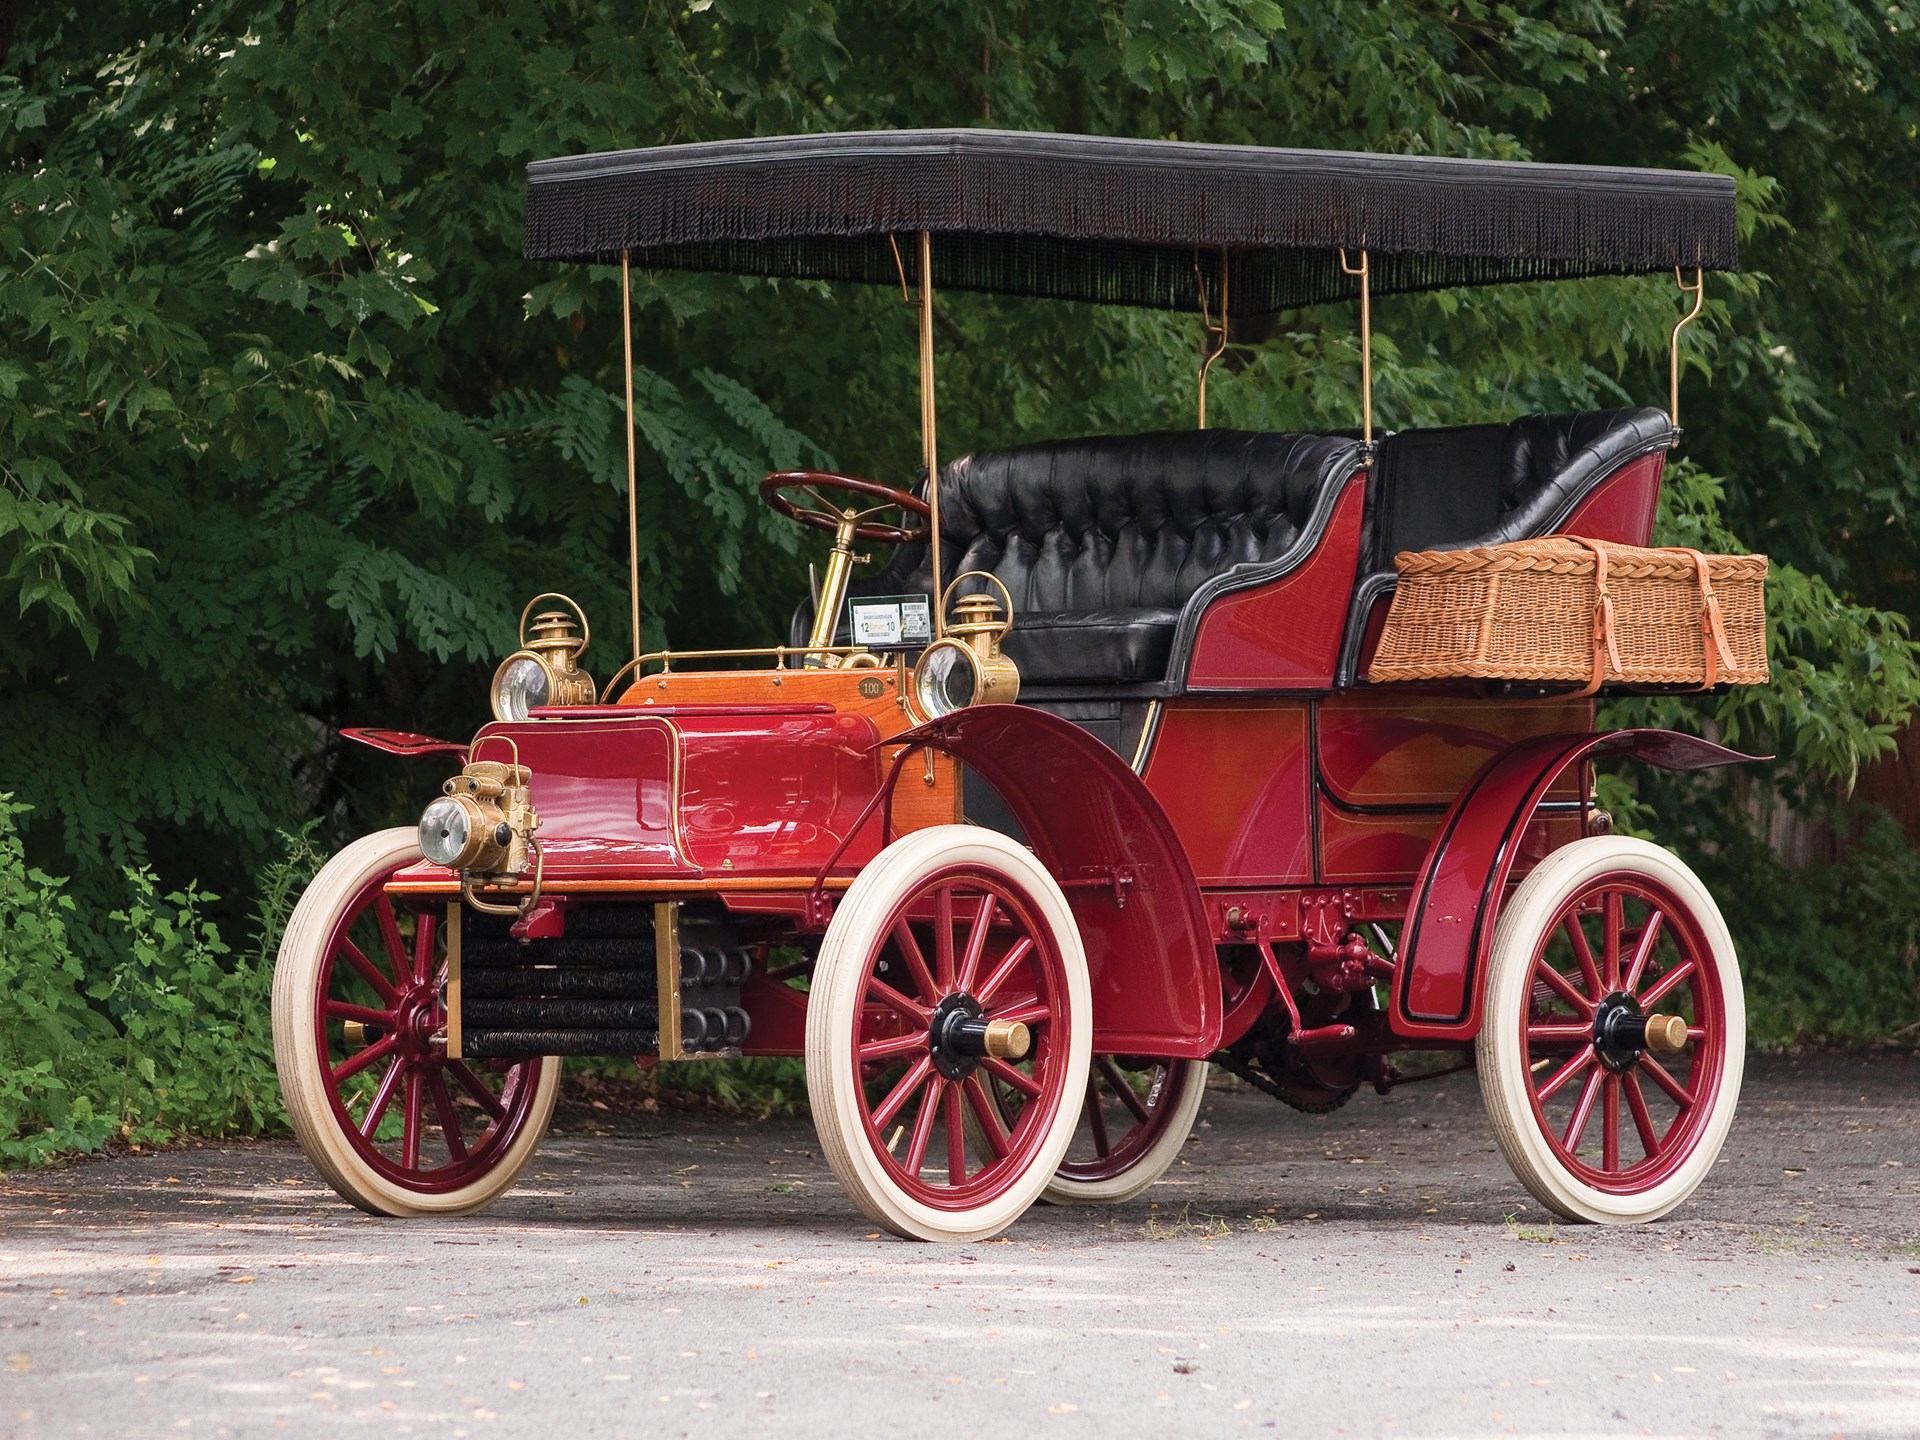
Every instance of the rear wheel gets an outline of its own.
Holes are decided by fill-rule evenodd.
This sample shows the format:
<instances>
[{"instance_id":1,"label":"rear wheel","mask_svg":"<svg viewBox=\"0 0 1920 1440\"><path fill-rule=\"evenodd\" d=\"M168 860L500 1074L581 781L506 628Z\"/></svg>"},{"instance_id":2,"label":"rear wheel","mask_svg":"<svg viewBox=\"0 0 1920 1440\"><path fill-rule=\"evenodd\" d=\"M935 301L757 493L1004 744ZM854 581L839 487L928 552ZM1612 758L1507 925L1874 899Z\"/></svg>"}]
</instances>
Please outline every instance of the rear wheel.
<instances>
[{"instance_id":1,"label":"rear wheel","mask_svg":"<svg viewBox=\"0 0 1920 1440\"><path fill-rule=\"evenodd\" d=\"M987 1238L1011 1225L1046 1189L1072 1138L1089 1071L1091 991L1076 925L1060 888L1029 851L1000 834L971 826L939 826L913 833L890 845L857 877L834 914L814 969L807 1014L807 1088L824 1155L856 1203L880 1225L910 1238L960 1242ZM1023 1097L1016 1115L1004 1116L988 1095L988 1079Z\"/></svg>"},{"instance_id":2,"label":"rear wheel","mask_svg":"<svg viewBox=\"0 0 1920 1440\"><path fill-rule=\"evenodd\" d=\"M1745 1036L1743 993L1731 939L1710 895L1687 867L1669 852L1635 838L1597 837L1574 842L1549 856L1517 890L1498 921L1489 971L1486 1012L1476 1049L1482 1092L1499 1144L1516 1174L1541 1203L1569 1219L1622 1223L1657 1219L1683 1202L1711 1170L1731 1123L1742 1078Z\"/></svg>"},{"instance_id":3,"label":"rear wheel","mask_svg":"<svg viewBox=\"0 0 1920 1440\"><path fill-rule=\"evenodd\" d=\"M441 913L415 913L394 905L383 890L393 873L421 858L414 829L398 828L363 837L333 857L309 886L290 917L274 970L273 1023L277 1069L294 1134L311 1161L342 1197L370 1213L392 1216L446 1215L476 1211L508 1189L531 1158L547 1127L557 1096L560 1062L556 1057L467 1064L446 1056L446 940Z\"/></svg>"},{"instance_id":4,"label":"rear wheel","mask_svg":"<svg viewBox=\"0 0 1920 1440\"><path fill-rule=\"evenodd\" d=\"M1204 1096L1209 1063L1203 1060L1166 1060L1096 1053L1092 1058L1077 1127L1065 1158L1042 1196L1054 1204L1116 1204L1131 1200L1147 1189L1173 1165L1195 1125ZM1024 1099L1009 1087L992 1080L987 1089L1001 1116L1016 1117Z\"/></svg>"}]
</instances>

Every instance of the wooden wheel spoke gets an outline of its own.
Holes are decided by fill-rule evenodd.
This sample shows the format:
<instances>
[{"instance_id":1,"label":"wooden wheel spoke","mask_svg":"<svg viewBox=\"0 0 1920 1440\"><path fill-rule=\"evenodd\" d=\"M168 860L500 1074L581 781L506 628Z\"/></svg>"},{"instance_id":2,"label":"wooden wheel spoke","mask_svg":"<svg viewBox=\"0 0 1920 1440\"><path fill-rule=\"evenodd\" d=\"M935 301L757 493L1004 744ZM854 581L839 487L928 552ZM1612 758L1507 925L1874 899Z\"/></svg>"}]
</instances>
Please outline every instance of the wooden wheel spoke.
<instances>
[{"instance_id":1,"label":"wooden wheel spoke","mask_svg":"<svg viewBox=\"0 0 1920 1440\"><path fill-rule=\"evenodd\" d=\"M431 913L423 913L417 916L412 972L415 983L425 982L433 976L438 924L437 918Z\"/></svg>"},{"instance_id":2,"label":"wooden wheel spoke","mask_svg":"<svg viewBox=\"0 0 1920 1440\"><path fill-rule=\"evenodd\" d=\"M422 1113L420 1075L416 1069L409 1068L407 1072L403 1105L402 1168L414 1170L419 1169Z\"/></svg>"},{"instance_id":3,"label":"wooden wheel spoke","mask_svg":"<svg viewBox=\"0 0 1920 1440\"><path fill-rule=\"evenodd\" d=\"M1640 933L1628 971L1621 988L1630 996L1635 993L1658 942L1664 921L1663 912L1655 908L1650 910L1646 921Z\"/></svg>"},{"instance_id":4,"label":"wooden wheel spoke","mask_svg":"<svg viewBox=\"0 0 1920 1440\"><path fill-rule=\"evenodd\" d=\"M388 1034L330 1070L332 1082L337 1086L366 1068L393 1053L399 1047L399 1035Z\"/></svg>"},{"instance_id":5,"label":"wooden wheel spoke","mask_svg":"<svg viewBox=\"0 0 1920 1440\"><path fill-rule=\"evenodd\" d=\"M396 1056L385 1073L359 1126L360 1136L371 1141L376 1136L378 1128L403 1078L407 1067L403 1058Z\"/></svg>"},{"instance_id":6,"label":"wooden wheel spoke","mask_svg":"<svg viewBox=\"0 0 1920 1440\"><path fill-rule=\"evenodd\" d=\"M1596 1053L1590 1045L1552 1074L1536 1091L1538 1100L1543 1104L1596 1060Z\"/></svg>"},{"instance_id":7,"label":"wooden wheel spoke","mask_svg":"<svg viewBox=\"0 0 1920 1440\"><path fill-rule=\"evenodd\" d=\"M956 967L954 948L954 894L951 885L940 887L935 898L935 977L939 986L935 996L943 996L955 989Z\"/></svg>"},{"instance_id":8,"label":"wooden wheel spoke","mask_svg":"<svg viewBox=\"0 0 1920 1440\"><path fill-rule=\"evenodd\" d=\"M911 1067L882 1102L872 1112L872 1121L878 1131L891 1122L912 1096L934 1072L931 1055L922 1057Z\"/></svg>"},{"instance_id":9,"label":"wooden wheel spoke","mask_svg":"<svg viewBox=\"0 0 1920 1440\"><path fill-rule=\"evenodd\" d=\"M947 1182L954 1187L962 1186L968 1177L963 1105L954 1083L942 1080L942 1097L946 1113Z\"/></svg>"},{"instance_id":10,"label":"wooden wheel spoke","mask_svg":"<svg viewBox=\"0 0 1920 1440\"><path fill-rule=\"evenodd\" d=\"M1634 1122L1646 1159L1656 1159L1662 1153L1662 1146L1644 1097L1639 1087L1637 1076L1630 1071L1622 1077L1626 1102Z\"/></svg>"},{"instance_id":11,"label":"wooden wheel spoke","mask_svg":"<svg viewBox=\"0 0 1920 1440\"><path fill-rule=\"evenodd\" d=\"M977 978L991 927L991 919L998 898L990 891L983 894L980 905L974 917L956 979L956 990L969 991Z\"/></svg>"},{"instance_id":12,"label":"wooden wheel spoke","mask_svg":"<svg viewBox=\"0 0 1920 1440\"><path fill-rule=\"evenodd\" d=\"M984 1140L996 1160L1003 1158L1009 1153L1008 1134L1004 1123L989 1100L977 1075L970 1075L961 1083L966 1102L973 1113Z\"/></svg>"},{"instance_id":13,"label":"wooden wheel spoke","mask_svg":"<svg viewBox=\"0 0 1920 1440\"><path fill-rule=\"evenodd\" d=\"M1544 1044L1571 1045L1590 1044L1594 1029L1589 1023L1550 1023L1530 1024L1525 1031L1529 1041Z\"/></svg>"},{"instance_id":14,"label":"wooden wheel spoke","mask_svg":"<svg viewBox=\"0 0 1920 1440\"><path fill-rule=\"evenodd\" d=\"M1695 973L1696 967L1694 960L1686 959L1662 976L1645 994L1638 997L1638 1002L1643 1010L1657 1006L1663 999L1682 983L1690 980Z\"/></svg>"},{"instance_id":15,"label":"wooden wheel spoke","mask_svg":"<svg viewBox=\"0 0 1920 1440\"><path fill-rule=\"evenodd\" d=\"M1536 968L1535 974L1558 996L1578 1013L1591 1017L1596 1007L1594 1001L1582 995L1568 979L1543 959Z\"/></svg>"},{"instance_id":16,"label":"wooden wheel spoke","mask_svg":"<svg viewBox=\"0 0 1920 1440\"><path fill-rule=\"evenodd\" d=\"M1051 1008L1036 999L1025 1004L994 1011L990 1014L992 1019L1021 1023L1032 1026L1046 1022L1052 1018Z\"/></svg>"},{"instance_id":17,"label":"wooden wheel spoke","mask_svg":"<svg viewBox=\"0 0 1920 1440\"><path fill-rule=\"evenodd\" d=\"M917 1003L875 976L868 976L866 983L866 992L868 997L879 1002L915 1024L924 1026L929 1022L931 1014L930 1009Z\"/></svg>"},{"instance_id":18,"label":"wooden wheel spoke","mask_svg":"<svg viewBox=\"0 0 1920 1440\"><path fill-rule=\"evenodd\" d=\"M1027 1075L1005 1061L995 1057L982 1057L980 1064L991 1074L1030 1099L1040 1096L1042 1088L1038 1081Z\"/></svg>"},{"instance_id":19,"label":"wooden wheel spoke","mask_svg":"<svg viewBox=\"0 0 1920 1440\"><path fill-rule=\"evenodd\" d=\"M325 1010L329 1018L358 1022L369 1025L376 1025L389 1032L397 1029L397 1019L393 1013L329 999L326 1003Z\"/></svg>"},{"instance_id":20,"label":"wooden wheel spoke","mask_svg":"<svg viewBox=\"0 0 1920 1440\"><path fill-rule=\"evenodd\" d=\"M861 1062L873 1062L900 1055L926 1051L930 1042L926 1033L914 1033L862 1043L859 1052Z\"/></svg>"},{"instance_id":21,"label":"wooden wheel spoke","mask_svg":"<svg viewBox=\"0 0 1920 1440\"><path fill-rule=\"evenodd\" d=\"M1610 1174L1620 1170L1620 1155L1619 1151L1620 1129L1621 1086L1618 1075L1606 1074L1601 1102L1602 1116L1602 1168Z\"/></svg>"},{"instance_id":22,"label":"wooden wheel spoke","mask_svg":"<svg viewBox=\"0 0 1920 1440\"><path fill-rule=\"evenodd\" d=\"M353 970L388 1004L398 1004L399 993L392 982L373 965L371 961L352 940L343 937L340 942L340 952L346 959Z\"/></svg>"},{"instance_id":23,"label":"wooden wheel spoke","mask_svg":"<svg viewBox=\"0 0 1920 1440\"><path fill-rule=\"evenodd\" d=\"M1696 1096L1680 1084L1663 1066L1649 1054L1643 1053L1639 1058L1638 1063L1662 1090L1666 1092L1680 1108L1683 1113L1693 1107L1696 1102Z\"/></svg>"},{"instance_id":24,"label":"wooden wheel spoke","mask_svg":"<svg viewBox=\"0 0 1920 1440\"><path fill-rule=\"evenodd\" d=\"M493 1120L503 1119L507 1111L503 1105L465 1063L457 1060L451 1060L447 1062L447 1070L454 1075L456 1081Z\"/></svg>"},{"instance_id":25,"label":"wooden wheel spoke","mask_svg":"<svg viewBox=\"0 0 1920 1440\"><path fill-rule=\"evenodd\" d=\"M400 932L391 899L382 892L376 899L374 908L379 928L387 953L391 977L401 987L407 986L412 979L412 962Z\"/></svg>"},{"instance_id":26,"label":"wooden wheel spoke","mask_svg":"<svg viewBox=\"0 0 1920 1440\"><path fill-rule=\"evenodd\" d=\"M1583 976L1589 988L1590 1001L1596 1003L1603 997L1606 991L1583 927L1577 913L1569 913L1565 918L1563 927Z\"/></svg>"},{"instance_id":27,"label":"wooden wheel spoke","mask_svg":"<svg viewBox=\"0 0 1920 1440\"><path fill-rule=\"evenodd\" d=\"M1607 890L1603 897L1603 972L1606 989L1609 993L1619 988L1621 979L1620 958L1620 946L1624 922L1623 898L1617 890Z\"/></svg>"},{"instance_id":28,"label":"wooden wheel spoke","mask_svg":"<svg viewBox=\"0 0 1920 1440\"><path fill-rule=\"evenodd\" d=\"M922 998L930 1003L938 1000L941 995L908 920L903 915L893 926L892 938L910 975Z\"/></svg>"},{"instance_id":29,"label":"wooden wheel spoke","mask_svg":"<svg viewBox=\"0 0 1920 1440\"><path fill-rule=\"evenodd\" d=\"M468 1153L456 1110L446 1087L444 1076L436 1069L427 1078L427 1085L451 1161L457 1162L465 1159Z\"/></svg>"},{"instance_id":30,"label":"wooden wheel spoke","mask_svg":"<svg viewBox=\"0 0 1920 1440\"><path fill-rule=\"evenodd\" d=\"M1111 1143L1096 1079L1090 1074L1087 1082L1084 1109L1092 1130L1096 1153L1101 1159L1111 1155Z\"/></svg>"},{"instance_id":31,"label":"wooden wheel spoke","mask_svg":"<svg viewBox=\"0 0 1920 1440\"><path fill-rule=\"evenodd\" d=\"M1095 1064L1100 1074L1139 1124L1146 1124L1149 1119L1149 1110L1133 1089L1127 1078L1110 1057L1102 1055L1095 1057Z\"/></svg>"},{"instance_id":32,"label":"wooden wheel spoke","mask_svg":"<svg viewBox=\"0 0 1920 1440\"><path fill-rule=\"evenodd\" d=\"M1016 970L1033 953L1034 945L1032 937L1023 935L1008 951L988 977L974 993L976 998L983 1006L987 1005Z\"/></svg>"},{"instance_id":33,"label":"wooden wheel spoke","mask_svg":"<svg viewBox=\"0 0 1920 1440\"><path fill-rule=\"evenodd\" d=\"M1563 1136L1563 1145L1569 1155L1577 1155L1580 1140L1588 1124L1602 1088L1602 1082L1606 1078L1604 1070L1595 1069L1587 1076Z\"/></svg>"},{"instance_id":34,"label":"wooden wheel spoke","mask_svg":"<svg viewBox=\"0 0 1920 1440\"><path fill-rule=\"evenodd\" d=\"M928 1087L923 1095L910 1141L904 1167L909 1175L917 1177L924 1162L927 1149L943 1096L941 1084Z\"/></svg>"}]
</instances>

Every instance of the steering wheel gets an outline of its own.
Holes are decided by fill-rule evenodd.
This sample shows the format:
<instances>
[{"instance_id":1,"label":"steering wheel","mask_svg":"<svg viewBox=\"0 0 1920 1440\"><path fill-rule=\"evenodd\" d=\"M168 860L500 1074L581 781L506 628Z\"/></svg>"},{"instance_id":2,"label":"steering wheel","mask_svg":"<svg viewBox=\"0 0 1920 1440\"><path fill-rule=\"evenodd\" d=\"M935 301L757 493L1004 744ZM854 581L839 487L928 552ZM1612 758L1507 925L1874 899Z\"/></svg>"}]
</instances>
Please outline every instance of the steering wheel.
<instances>
[{"instance_id":1,"label":"steering wheel","mask_svg":"<svg viewBox=\"0 0 1920 1440\"><path fill-rule=\"evenodd\" d=\"M882 502L862 510L855 508L851 517L859 521L853 533L856 539L893 544L915 542L926 535L932 509L926 501L874 480L825 472L793 471L768 474L760 484L759 495L775 512L808 527L837 534L849 514L826 497L834 495ZM871 518L895 509L923 523L885 524ZM813 505L800 504L784 492L794 490L812 499Z\"/></svg>"}]
</instances>

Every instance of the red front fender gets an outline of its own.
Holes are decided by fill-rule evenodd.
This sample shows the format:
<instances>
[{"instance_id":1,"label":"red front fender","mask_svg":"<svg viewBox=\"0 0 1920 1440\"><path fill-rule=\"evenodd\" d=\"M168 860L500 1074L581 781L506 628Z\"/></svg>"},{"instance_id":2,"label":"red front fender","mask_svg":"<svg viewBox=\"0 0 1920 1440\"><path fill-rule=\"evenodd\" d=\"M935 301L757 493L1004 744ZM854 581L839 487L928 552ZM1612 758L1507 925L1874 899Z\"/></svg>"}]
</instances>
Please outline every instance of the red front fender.
<instances>
[{"instance_id":1,"label":"red front fender","mask_svg":"<svg viewBox=\"0 0 1920 1440\"><path fill-rule=\"evenodd\" d=\"M1620 754L1674 771L1704 769L1759 759L1684 734L1641 728L1604 734L1555 734L1524 740L1486 763L1455 800L1430 847L1410 900L1401 937L1389 1013L1392 1031L1408 1039L1464 1041L1478 1034L1484 991L1480 984L1501 904L1527 825L1556 780L1571 766L1588 759Z\"/></svg>"},{"instance_id":2,"label":"red front fender","mask_svg":"<svg viewBox=\"0 0 1920 1440\"><path fill-rule=\"evenodd\" d=\"M1005 704L965 709L895 738L940 750L960 761L998 792L1038 857L1061 884L1078 921L1093 984L1095 1052L1203 1059L1219 1046L1223 989L1197 883L1171 824L1142 782L1109 748L1077 726L1035 709Z\"/></svg>"}]
</instances>

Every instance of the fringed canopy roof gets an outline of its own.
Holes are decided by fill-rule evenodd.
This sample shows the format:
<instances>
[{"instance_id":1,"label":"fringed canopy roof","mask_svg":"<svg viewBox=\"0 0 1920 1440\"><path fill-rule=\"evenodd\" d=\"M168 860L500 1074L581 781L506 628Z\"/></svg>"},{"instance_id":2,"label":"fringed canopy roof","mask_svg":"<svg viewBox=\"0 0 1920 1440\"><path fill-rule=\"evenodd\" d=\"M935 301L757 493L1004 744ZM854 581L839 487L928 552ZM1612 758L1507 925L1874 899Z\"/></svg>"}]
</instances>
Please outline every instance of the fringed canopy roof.
<instances>
[{"instance_id":1,"label":"fringed canopy roof","mask_svg":"<svg viewBox=\"0 0 1920 1440\"><path fill-rule=\"evenodd\" d=\"M537 259L614 258L625 250L642 267L898 284L901 269L917 284L917 231L932 233L933 280L938 287L1174 309L1198 308L1201 274L1214 301L1224 253L1232 313L1248 316L1358 295L1358 279L1341 265L1368 252L1375 294L1530 280L1737 267L1734 184L1730 177L1675 171L1505 162L966 129L823 134L677 145L541 161L528 166L527 256Z\"/></svg>"}]
</instances>

